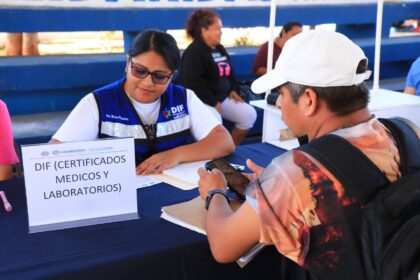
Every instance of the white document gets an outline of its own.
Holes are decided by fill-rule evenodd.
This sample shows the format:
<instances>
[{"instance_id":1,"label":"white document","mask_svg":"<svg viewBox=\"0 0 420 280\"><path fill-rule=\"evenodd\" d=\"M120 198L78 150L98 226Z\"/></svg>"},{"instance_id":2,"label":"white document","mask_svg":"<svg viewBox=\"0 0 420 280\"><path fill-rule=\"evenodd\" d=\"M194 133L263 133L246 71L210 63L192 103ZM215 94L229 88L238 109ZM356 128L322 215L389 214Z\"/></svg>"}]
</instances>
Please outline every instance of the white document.
<instances>
[{"instance_id":1,"label":"white document","mask_svg":"<svg viewBox=\"0 0 420 280\"><path fill-rule=\"evenodd\" d=\"M193 225L183 221L169 214L164 210L162 210L161 218L180 226L191 230L201 234L206 235L206 233L204 229Z\"/></svg>"},{"instance_id":2,"label":"white document","mask_svg":"<svg viewBox=\"0 0 420 280\"><path fill-rule=\"evenodd\" d=\"M138 175L136 175L136 187L137 189L140 188L148 187L153 185L161 183L161 181L156 178L152 176Z\"/></svg>"},{"instance_id":3,"label":"white document","mask_svg":"<svg viewBox=\"0 0 420 280\"><path fill-rule=\"evenodd\" d=\"M24 176L28 209L29 233L126 220L138 218L135 168L134 143L132 138L123 138L91 141L33 145L22 146L23 165L25 171Z\"/></svg>"},{"instance_id":4,"label":"white document","mask_svg":"<svg viewBox=\"0 0 420 280\"><path fill-rule=\"evenodd\" d=\"M183 190L190 190L195 188L198 186L199 176L197 170L201 167L205 167L205 163L211 160L205 160L203 161L199 161L187 163L183 163L179 164L172 168L164 170L161 174L157 174L151 175L156 179L171 185L179 188ZM244 170L244 166L233 164L232 165L240 170Z\"/></svg>"},{"instance_id":5,"label":"white document","mask_svg":"<svg viewBox=\"0 0 420 280\"><path fill-rule=\"evenodd\" d=\"M266 142L270 144L286 150L291 150L295 148L299 147L299 143L297 139L290 139L292 140L280 141L276 140L268 141Z\"/></svg>"},{"instance_id":6,"label":"white document","mask_svg":"<svg viewBox=\"0 0 420 280\"><path fill-rule=\"evenodd\" d=\"M161 181L169 184L179 188L183 190L190 190L196 188L198 184L199 177L197 171L200 167L204 167L206 162L210 160L203 160L205 161L200 161L187 163L183 163L179 164L172 168L164 170L161 174L151 175L155 178Z\"/></svg>"}]
</instances>

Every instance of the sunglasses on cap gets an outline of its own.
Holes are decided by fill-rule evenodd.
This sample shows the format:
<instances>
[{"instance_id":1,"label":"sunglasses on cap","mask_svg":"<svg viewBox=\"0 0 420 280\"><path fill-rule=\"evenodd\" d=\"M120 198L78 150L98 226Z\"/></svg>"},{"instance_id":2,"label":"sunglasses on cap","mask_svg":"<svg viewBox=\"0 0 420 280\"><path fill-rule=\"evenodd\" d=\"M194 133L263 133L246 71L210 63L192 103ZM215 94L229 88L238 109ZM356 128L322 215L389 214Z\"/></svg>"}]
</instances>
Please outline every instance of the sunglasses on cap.
<instances>
[{"instance_id":1,"label":"sunglasses on cap","mask_svg":"<svg viewBox=\"0 0 420 280\"><path fill-rule=\"evenodd\" d=\"M132 59L130 59L131 73L133 76L139 79L144 79L149 75L151 75L151 78L154 83L164 85L162 84L166 84L171 77L173 73L169 74L170 75L158 72L150 72L142 66L136 65L132 62Z\"/></svg>"}]
</instances>

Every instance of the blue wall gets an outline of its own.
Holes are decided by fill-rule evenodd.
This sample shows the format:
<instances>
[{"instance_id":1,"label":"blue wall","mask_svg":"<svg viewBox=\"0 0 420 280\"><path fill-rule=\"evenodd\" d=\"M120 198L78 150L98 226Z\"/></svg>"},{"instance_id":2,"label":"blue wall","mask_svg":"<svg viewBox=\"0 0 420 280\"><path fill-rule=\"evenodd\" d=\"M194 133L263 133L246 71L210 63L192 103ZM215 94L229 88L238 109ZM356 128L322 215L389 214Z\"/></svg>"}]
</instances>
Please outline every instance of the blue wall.
<instances>
[{"instance_id":1,"label":"blue wall","mask_svg":"<svg viewBox=\"0 0 420 280\"><path fill-rule=\"evenodd\" d=\"M147 9L125 8L116 9L58 8L16 8L0 7L0 32L26 32L49 31L89 31L112 30L137 31L147 28L170 29L179 29L184 27L186 18L193 9L189 8L171 8ZM325 23L336 23L340 25L361 25L362 29L376 23L376 4L368 4L307 5L291 6L278 6L276 13L276 22L278 26L290 20L297 20L308 25L313 25ZM216 9L222 18L225 27L240 27L269 26L269 7L233 7L231 8L220 8ZM383 24L384 28L383 36L387 38L392 21L413 18L420 18L420 2L406 2L402 1L394 3L385 3L384 8ZM358 29L357 33L362 32ZM350 37L355 38L348 33Z\"/></svg>"},{"instance_id":2,"label":"blue wall","mask_svg":"<svg viewBox=\"0 0 420 280\"><path fill-rule=\"evenodd\" d=\"M70 110L82 96L94 89L120 78L123 74L125 59L124 54L110 54L106 55L82 55L30 57L0 58L0 96L8 105L12 115ZM74 9L54 8L12 8L0 7L0 32L71 31L122 30L126 32L126 41L130 42L135 33L146 28L171 29L184 27L186 19L192 8L160 9L99 9L78 8ZM289 20L297 20L307 25L326 23L338 23L338 28L359 44L368 56L370 68L373 69L374 43L374 29L376 18L376 5L371 4L331 5L282 6L277 8L277 26ZM420 37L412 38L385 38L382 44L381 79L403 79L406 75L411 62L420 55ZM267 26L269 19L269 7L217 8L225 27ZM389 28L394 20L413 18L420 18L420 1L404 3L384 3L383 36L388 37ZM250 78L252 61L257 49L252 47L228 49L232 54L234 68L240 79Z\"/></svg>"}]
</instances>

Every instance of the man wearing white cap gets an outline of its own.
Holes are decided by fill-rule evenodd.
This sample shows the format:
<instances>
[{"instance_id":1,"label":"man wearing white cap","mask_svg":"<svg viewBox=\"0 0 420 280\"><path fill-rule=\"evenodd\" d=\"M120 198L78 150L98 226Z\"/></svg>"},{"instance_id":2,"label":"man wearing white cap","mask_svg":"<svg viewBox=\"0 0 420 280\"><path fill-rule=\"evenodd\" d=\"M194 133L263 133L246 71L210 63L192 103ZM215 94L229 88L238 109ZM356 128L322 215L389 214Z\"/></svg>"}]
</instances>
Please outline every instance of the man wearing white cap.
<instances>
[{"instance_id":1,"label":"man wearing white cap","mask_svg":"<svg viewBox=\"0 0 420 280\"><path fill-rule=\"evenodd\" d=\"M199 168L199 189L202 199L206 198L208 213L206 223L206 230L213 255L218 262L235 261L258 243L275 245L279 252L306 270L298 270L304 274L309 273L311 279L364 279L358 227L362 204L344 188L341 182L330 173L321 163L300 149L287 152L276 158L264 169L247 160L247 166L256 173L249 175L253 180L248 187L246 200L236 212L232 212L225 196L226 182L219 170L207 171ZM280 94L276 104L281 111L283 120L295 136L308 135L309 142L327 134L334 134L345 139L367 156L392 183L400 177L400 156L393 138L386 127L371 114L367 108L370 93L364 82L371 74L367 69L367 60L362 50L342 34L317 30L304 32L290 39L286 44L273 70L255 81L252 86L253 92L260 93L277 88ZM413 127L419 137L420 131Z\"/></svg>"}]
</instances>

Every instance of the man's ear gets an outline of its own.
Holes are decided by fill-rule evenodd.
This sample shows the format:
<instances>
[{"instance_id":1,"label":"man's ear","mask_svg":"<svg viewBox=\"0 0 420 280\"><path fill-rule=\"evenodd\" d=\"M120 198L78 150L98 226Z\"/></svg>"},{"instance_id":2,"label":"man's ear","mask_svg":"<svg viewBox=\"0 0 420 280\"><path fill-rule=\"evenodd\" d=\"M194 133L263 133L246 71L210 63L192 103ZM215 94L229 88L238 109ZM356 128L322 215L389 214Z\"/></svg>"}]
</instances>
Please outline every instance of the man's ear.
<instances>
[{"instance_id":1,"label":"man's ear","mask_svg":"<svg viewBox=\"0 0 420 280\"><path fill-rule=\"evenodd\" d=\"M306 116L310 116L314 114L317 110L319 106L320 99L318 97L317 93L311 88L306 88L299 101L301 107L302 105L303 107L303 111L305 115Z\"/></svg>"}]
</instances>

